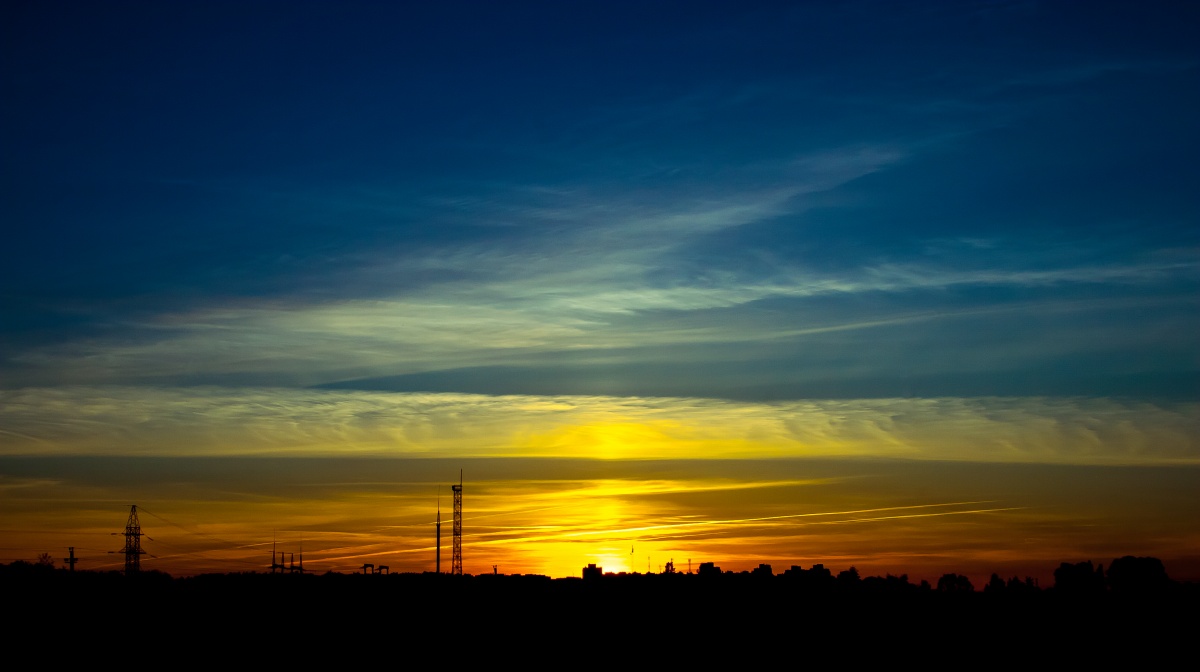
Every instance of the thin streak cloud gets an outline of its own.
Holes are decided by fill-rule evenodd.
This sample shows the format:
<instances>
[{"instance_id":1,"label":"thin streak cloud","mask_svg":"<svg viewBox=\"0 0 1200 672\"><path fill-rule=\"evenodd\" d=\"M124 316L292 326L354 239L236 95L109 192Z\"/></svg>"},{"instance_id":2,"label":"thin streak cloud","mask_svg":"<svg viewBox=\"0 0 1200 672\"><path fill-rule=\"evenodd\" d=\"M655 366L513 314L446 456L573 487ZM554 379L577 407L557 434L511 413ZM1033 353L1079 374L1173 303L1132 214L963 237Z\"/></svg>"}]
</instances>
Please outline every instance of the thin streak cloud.
<instances>
[{"instance_id":1,"label":"thin streak cloud","mask_svg":"<svg viewBox=\"0 0 1200 672\"><path fill-rule=\"evenodd\" d=\"M690 528L722 527L747 527L764 522L828 516L842 516L873 511L887 511L972 504L976 502L933 504L892 507L859 511L826 512L782 515L736 519L701 520L673 523L666 523L607 529L563 529L552 534L525 534L515 537L509 536L513 531L475 533L469 536L474 544L488 545L518 543L572 540L588 537L601 537L622 540L637 539L644 533L655 533L666 530L673 531L670 535L655 534L655 539L668 539L676 536L675 531L686 536ZM853 524L917 518L990 513L1019 510L1024 507L999 507L991 508L916 513L791 523L795 525L816 525ZM504 536L499 539L488 538L494 536Z\"/></svg>"}]
</instances>

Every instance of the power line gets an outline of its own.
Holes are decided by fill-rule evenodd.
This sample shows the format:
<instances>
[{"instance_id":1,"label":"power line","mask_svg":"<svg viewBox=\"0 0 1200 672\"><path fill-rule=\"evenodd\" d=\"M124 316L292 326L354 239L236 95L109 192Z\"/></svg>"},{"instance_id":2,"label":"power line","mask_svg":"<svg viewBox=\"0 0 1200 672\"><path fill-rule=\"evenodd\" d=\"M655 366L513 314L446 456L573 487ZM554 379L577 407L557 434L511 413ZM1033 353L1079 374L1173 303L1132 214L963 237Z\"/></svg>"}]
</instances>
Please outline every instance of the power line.
<instances>
[{"instance_id":1,"label":"power line","mask_svg":"<svg viewBox=\"0 0 1200 672\"><path fill-rule=\"evenodd\" d=\"M213 541L232 546L239 546L241 542L237 542L217 537L190 529L180 524L169 520L148 510L143 507L141 511L167 524L177 528L185 532Z\"/></svg>"}]
</instances>

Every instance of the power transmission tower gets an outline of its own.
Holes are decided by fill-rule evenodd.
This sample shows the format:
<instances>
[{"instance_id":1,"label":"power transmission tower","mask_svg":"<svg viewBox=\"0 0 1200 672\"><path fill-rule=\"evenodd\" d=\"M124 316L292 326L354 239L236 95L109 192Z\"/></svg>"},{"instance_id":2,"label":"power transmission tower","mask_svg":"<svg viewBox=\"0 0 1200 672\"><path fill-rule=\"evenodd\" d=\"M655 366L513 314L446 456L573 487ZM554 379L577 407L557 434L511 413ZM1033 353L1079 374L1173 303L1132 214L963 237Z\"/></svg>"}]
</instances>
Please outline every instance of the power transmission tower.
<instances>
[{"instance_id":1,"label":"power transmission tower","mask_svg":"<svg viewBox=\"0 0 1200 672\"><path fill-rule=\"evenodd\" d=\"M140 556L146 552L141 547L141 538L142 534L135 504L131 508L124 533L125 539L125 546L123 550L125 557L125 574L128 576L136 574L140 571Z\"/></svg>"},{"instance_id":2,"label":"power transmission tower","mask_svg":"<svg viewBox=\"0 0 1200 672\"><path fill-rule=\"evenodd\" d=\"M452 543L452 558L451 575L459 575L463 574L461 545L462 523L462 473L460 469L460 484L452 485L453 499L453 520Z\"/></svg>"},{"instance_id":3,"label":"power transmission tower","mask_svg":"<svg viewBox=\"0 0 1200 672\"><path fill-rule=\"evenodd\" d=\"M74 567L78 560L75 556L74 551L74 547L69 547L69 557L62 560L67 564L69 568L70 572L74 572Z\"/></svg>"}]
</instances>

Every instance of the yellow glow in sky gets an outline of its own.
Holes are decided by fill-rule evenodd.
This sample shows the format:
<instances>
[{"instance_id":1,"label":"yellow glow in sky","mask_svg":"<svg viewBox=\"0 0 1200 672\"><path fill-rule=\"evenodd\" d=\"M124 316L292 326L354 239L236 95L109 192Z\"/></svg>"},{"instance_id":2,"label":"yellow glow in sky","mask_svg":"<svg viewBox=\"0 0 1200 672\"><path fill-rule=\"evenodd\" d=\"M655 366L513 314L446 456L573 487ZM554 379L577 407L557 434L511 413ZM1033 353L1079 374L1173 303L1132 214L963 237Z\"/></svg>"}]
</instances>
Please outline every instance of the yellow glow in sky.
<instances>
[{"instance_id":1,"label":"yellow glow in sky","mask_svg":"<svg viewBox=\"0 0 1200 672\"><path fill-rule=\"evenodd\" d=\"M736 572L771 563L775 571L821 563L837 572L854 565L863 575L905 574L934 581L944 572L966 573L979 583L993 573L1050 578L1059 561L1107 561L1127 554L1160 556L1174 576L1200 575L1200 536L1195 469L1008 465L885 460L669 460L637 461L578 459L172 458L77 458L58 460L4 458L1 508L5 559L31 559L42 551L65 557L66 546L75 546L83 569L120 568L123 526L131 503L138 503L148 552L144 565L174 574L266 570L272 545L303 560L309 571L357 572L364 563L389 566L392 572L431 572L435 565L435 520L440 494L442 517L442 569L450 568L451 483L464 471L463 553L465 571L575 576L590 562L612 571L656 571L669 560L680 570L706 561Z\"/></svg>"},{"instance_id":2,"label":"yellow glow in sky","mask_svg":"<svg viewBox=\"0 0 1200 672\"><path fill-rule=\"evenodd\" d=\"M863 573L906 573L935 581L941 572L1045 577L1062 561L1107 561L1125 554L1160 556L1170 570L1200 576L1200 492L1194 487L1200 462L1200 409L1189 404L1159 405L1098 399L883 399L761 403L665 398L551 397L220 389L62 388L0 391L1 559L29 559L44 551L58 558L74 545L86 568L120 567L121 532L131 503L142 509L149 566L179 575L211 571L260 571L269 564L271 545L300 557L314 571L354 571L365 563L388 565L392 571L433 571L436 556L434 525L440 495L443 524L442 568L450 567L451 484L464 471L464 567L468 573L532 573L573 577L589 562L611 571L658 571L659 565L711 562L730 570L822 563L836 571L853 565Z\"/></svg>"}]
</instances>

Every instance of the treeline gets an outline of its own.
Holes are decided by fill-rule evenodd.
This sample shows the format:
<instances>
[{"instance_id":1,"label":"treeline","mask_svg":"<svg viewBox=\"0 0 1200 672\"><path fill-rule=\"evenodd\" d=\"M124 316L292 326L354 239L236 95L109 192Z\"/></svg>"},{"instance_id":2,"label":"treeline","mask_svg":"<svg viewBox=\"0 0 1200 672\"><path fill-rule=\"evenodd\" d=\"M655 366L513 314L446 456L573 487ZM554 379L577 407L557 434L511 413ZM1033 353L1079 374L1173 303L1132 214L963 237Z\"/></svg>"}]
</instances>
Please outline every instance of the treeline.
<instances>
[{"instance_id":1,"label":"treeline","mask_svg":"<svg viewBox=\"0 0 1200 672\"><path fill-rule=\"evenodd\" d=\"M695 574L677 571L670 563L661 573L606 573L593 565L583 568L580 577L552 579L544 575L488 574L455 576L430 573L367 574L327 572L322 574L306 573L237 572L176 578L151 569L130 577L117 570L72 572L47 562L16 561L0 567L0 582L8 592L21 592L23 586L45 588L61 586L81 590L109 586L123 590L135 585L182 593L220 590L223 585L245 590L260 587L281 587L287 591L303 580L306 589L318 586L348 590L432 587L437 589L478 590L510 589L544 593L558 589L598 591L605 590L673 588L704 590L729 589L753 591L757 589L782 590L820 595L964 594L1023 595L1050 593L1075 596L1104 594L1153 595L1197 588L1171 579L1161 561L1153 557L1126 556L1112 560L1107 567L1090 562L1062 563L1053 571L1054 584L1043 588L1035 578L1013 576L1005 578L994 572L983 586L975 586L967 576L954 573L943 574L934 585L924 580L914 583L906 575L862 576L854 566L835 574L820 563L806 569L797 565L777 574L767 564L742 572L723 571L712 563L702 563Z\"/></svg>"},{"instance_id":2,"label":"treeline","mask_svg":"<svg viewBox=\"0 0 1200 672\"><path fill-rule=\"evenodd\" d=\"M1169 577L1161 560L1151 557L1124 556L1113 560L1106 572L1103 564L1095 565L1090 561L1074 563L1063 562L1053 571L1054 581L1049 590L1076 595L1110 592L1125 594L1157 594L1179 589L1181 585ZM894 575L861 577L854 566L835 575L819 563L808 570L794 565L779 576L782 580L798 584L811 591L887 593L936 590L941 593L971 593L977 589L968 576L947 572L939 578L935 586L924 580L916 584L911 583L906 575ZM982 589L984 593L1025 595L1043 590L1037 580L1029 576L1005 578L994 572ZM700 566L699 575L707 577L729 574L707 562ZM741 573L759 577L774 576L769 565L760 565L757 569Z\"/></svg>"},{"instance_id":3,"label":"treeline","mask_svg":"<svg viewBox=\"0 0 1200 672\"><path fill-rule=\"evenodd\" d=\"M17 615L13 642L48 641L54 647L66 631L78 642L105 645L136 632L143 646L221 652L259 650L270 641L270 652L302 664L345 655L347 645L372 648L381 656L399 645L467 651L485 641L501 658L557 646L575 656L630 649L635 643L706 665L711 654L738 655L747 643L773 655L835 650L850 661L877 655L906 655L932 642L938 654L998 655L1057 649L1077 660L1083 650L1097 654L1150 641L1157 648L1136 651L1150 662L1194 633L1200 598L1200 584L1172 580L1158 559L1126 556L1102 565L1062 562L1048 587L1030 578L993 576L981 587L963 575L947 573L934 582L911 582L906 575L861 576L854 567L835 573L820 565L774 573L769 566L733 573L707 564L697 573L616 574L591 571L586 576L553 579L541 575L398 573L392 574L247 572L176 577L150 570L128 577L119 572L74 571L22 561L0 566L0 588L8 615Z\"/></svg>"}]
</instances>

